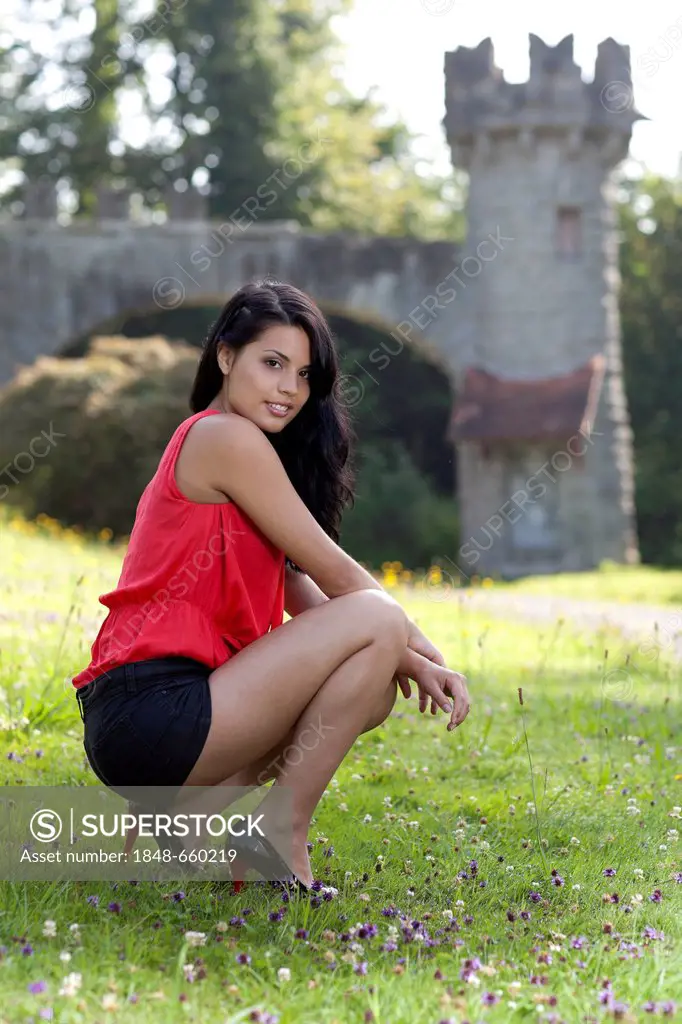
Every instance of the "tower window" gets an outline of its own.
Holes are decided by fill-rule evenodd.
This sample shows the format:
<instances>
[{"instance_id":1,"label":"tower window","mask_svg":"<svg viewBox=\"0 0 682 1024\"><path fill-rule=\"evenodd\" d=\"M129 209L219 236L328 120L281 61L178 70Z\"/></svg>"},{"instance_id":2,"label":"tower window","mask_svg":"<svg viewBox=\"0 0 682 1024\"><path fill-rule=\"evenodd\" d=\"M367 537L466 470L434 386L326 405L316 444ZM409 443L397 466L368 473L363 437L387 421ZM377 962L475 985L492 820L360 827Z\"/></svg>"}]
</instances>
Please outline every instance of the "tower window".
<instances>
[{"instance_id":1,"label":"tower window","mask_svg":"<svg viewBox=\"0 0 682 1024\"><path fill-rule=\"evenodd\" d=\"M562 206L557 209L556 234L556 252L560 257L574 259L582 256L582 212L580 208L576 207Z\"/></svg>"}]
</instances>

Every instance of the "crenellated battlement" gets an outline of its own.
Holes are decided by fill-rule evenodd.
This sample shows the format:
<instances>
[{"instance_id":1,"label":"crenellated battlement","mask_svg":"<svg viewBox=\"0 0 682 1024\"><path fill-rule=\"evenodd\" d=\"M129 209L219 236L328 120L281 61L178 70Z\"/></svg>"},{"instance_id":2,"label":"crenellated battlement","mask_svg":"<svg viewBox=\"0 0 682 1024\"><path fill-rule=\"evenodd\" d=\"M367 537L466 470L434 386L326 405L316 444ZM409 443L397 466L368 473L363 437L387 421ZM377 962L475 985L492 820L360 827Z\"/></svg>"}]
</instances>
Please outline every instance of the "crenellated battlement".
<instances>
[{"instance_id":1,"label":"crenellated battlement","mask_svg":"<svg viewBox=\"0 0 682 1024\"><path fill-rule=\"evenodd\" d=\"M445 55L446 116L443 121L456 163L466 163L466 152L476 136L508 135L515 130L524 133L564 130L600 139L613 134L621 138L614 148L614 157L629 140L633 123L643 117L634 109L629 47L609 38L599 44L593 82L585 81L573 56L573 35L568 35L555 46L548 45L538 36L530 34L530 75L525 83L509 83L495 63L493 42L489 37L474 48L462 47Z\"/></svg>"}]
</instances>

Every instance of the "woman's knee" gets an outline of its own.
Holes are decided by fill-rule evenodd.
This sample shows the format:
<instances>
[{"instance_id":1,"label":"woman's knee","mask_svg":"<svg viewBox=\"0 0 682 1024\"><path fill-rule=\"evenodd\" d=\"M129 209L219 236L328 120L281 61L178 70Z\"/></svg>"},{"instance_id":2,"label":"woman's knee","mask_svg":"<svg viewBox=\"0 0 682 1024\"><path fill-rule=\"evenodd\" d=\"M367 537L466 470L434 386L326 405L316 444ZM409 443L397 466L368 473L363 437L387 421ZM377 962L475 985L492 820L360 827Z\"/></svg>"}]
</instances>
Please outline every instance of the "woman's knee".
<instances>
[{"instance_id":1,"label":"woman's knee","mask_svg":"<svg viewBox=\"0 0 682 1024\"><path fill-rule=\"evenodd\" d=\"M362 605L363 622L372 622L375 639L382 642L391 641L400 651L407 645L408 631L408 618L403 608L388 594L384 590L366 589L353 594Z\"/></svg>"}]
</instances>

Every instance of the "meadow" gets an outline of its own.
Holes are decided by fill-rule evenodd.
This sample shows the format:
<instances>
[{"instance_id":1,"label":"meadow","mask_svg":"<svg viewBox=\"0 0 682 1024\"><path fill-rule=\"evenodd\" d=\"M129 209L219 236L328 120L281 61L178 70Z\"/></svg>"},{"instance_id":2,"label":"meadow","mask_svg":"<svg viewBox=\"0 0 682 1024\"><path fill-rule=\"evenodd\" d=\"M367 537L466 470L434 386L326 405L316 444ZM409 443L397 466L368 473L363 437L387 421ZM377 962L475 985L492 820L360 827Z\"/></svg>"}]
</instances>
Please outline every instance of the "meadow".
<instances>
[{"instance_id":1,"label":"meadow","mask_svg":"<svg viewBox=\"0 0 682 1024\"><path fill-rule=\"evenodd\" d=\"M310 834L316 892L290 901L274 884L249 882L237 896L225 882L102 882L0 883L0 1022L254 1021L263 1024L547 1022L677 1019L682 989L682 861L679 837L682 803L680 672L662 652L624 642L620 635L603 631L588 638L572 633L568 622L540 628L485 619L433 580L407 582L388 571L384 582L456 669L467 674L473 707L464 725L447 734L445 716L419 715L416 697L399 699L387 723L357 741L321 800ZM0 543L3 608L0 617L0 782L4 785L96 785L82 748L82 726L70 680L86 663L103 611L96 597L115 585L124 548L104 537L90 541L44 518L36 524L5 518ZM663 602L654 587L647 600Z\"/></svg>"}]
</instances>

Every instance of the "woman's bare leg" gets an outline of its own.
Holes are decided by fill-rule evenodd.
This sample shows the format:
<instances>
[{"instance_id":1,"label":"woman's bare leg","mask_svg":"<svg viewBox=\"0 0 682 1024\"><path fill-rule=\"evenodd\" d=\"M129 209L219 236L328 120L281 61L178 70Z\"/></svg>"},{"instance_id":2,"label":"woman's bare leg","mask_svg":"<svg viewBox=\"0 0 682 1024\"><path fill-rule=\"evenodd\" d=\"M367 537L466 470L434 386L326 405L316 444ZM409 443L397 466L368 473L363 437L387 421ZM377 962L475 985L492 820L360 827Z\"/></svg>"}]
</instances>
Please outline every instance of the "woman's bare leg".
<instances>
[{"instance_id":1,"label":"woman's bare leg","mask_svg":"<svg viewBox=\"0 0 682 1024\"><path fill-rule=\"evenodd\" d=\"M382 591L364 590L331 600L303 613L253 643L211 674L212 724L204 749L184 786L217 786L261 760L292 733L292 746L300 752L297 764L288 764L286 779L276 781L266 800L282 782L293 791L293 870L306 882L311 878L306 848L307 830L316 804L341 761L377 710L395 700L394 672L407 643L407 619L400 606Z\"/></svg>"},{"instance_id":2,"label":"woman's bare leg","mask_svg":"<svg viewBox=\"0 0 682 1024\"><path fill-rule=\"evenodd\" d=\"M270 781L277 780L287 785L288 766L292 758L292 752L296 754L295 737L297 728L301 728L297 722L284 739L264 755L240 771L223 780L214 787L202 790L201 797L193 803L193 811L208 814L219 813L240 797L245 789L263 786ZM366 733L383 724L389 716L394 706L397 694L397 685L395 681L388 688L362 729L360 733ZM193 799L192 787L183 787L177 799L178 806L188 805Z\"/></svg>"}]
</instances>

